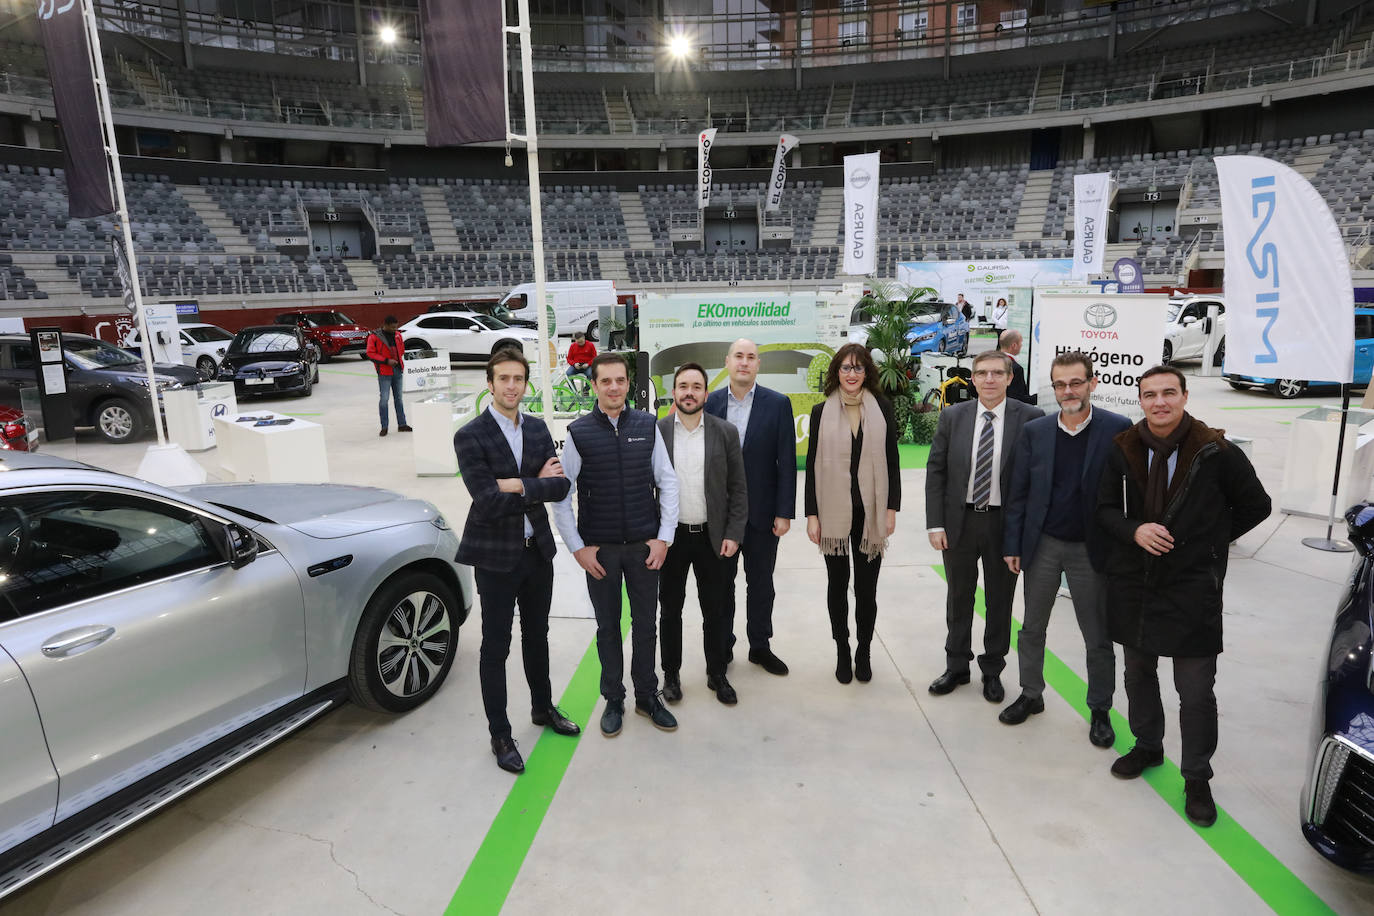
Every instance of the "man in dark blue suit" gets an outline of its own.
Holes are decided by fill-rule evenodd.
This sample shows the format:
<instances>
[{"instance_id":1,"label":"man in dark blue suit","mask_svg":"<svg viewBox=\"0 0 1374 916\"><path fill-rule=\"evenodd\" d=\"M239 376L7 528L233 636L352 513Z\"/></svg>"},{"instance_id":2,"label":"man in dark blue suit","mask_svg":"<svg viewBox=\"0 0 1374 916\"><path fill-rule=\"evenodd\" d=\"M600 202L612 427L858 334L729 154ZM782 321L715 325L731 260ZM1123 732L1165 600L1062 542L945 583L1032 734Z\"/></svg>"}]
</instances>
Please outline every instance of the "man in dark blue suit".
<instances>
[{"instance_id":1,"label":"man in dark blue suit","mask_svg":"<svg viewBox=\"0 0 1374 916\"><path fill-rule=\"evenodd\" d=\"M746 338L732 343L726 362L730 385L709 394L706 407L708 414L728 420L738 429L744 459L748 496L748 519L738 555L743 554L747 589L747 634L750 645L748 659L774 675L787 675L789 667L771 651L772 619L775 594L773 579L779 538L789 532L791 519L795 517L796 469L796 436L791 401L784 395L755 383L760 364L757 344ZM734 582L738 561L732 563L726 597L726 627L733 644Z\"/></svg>"},{"instance_id":2,"label":"man in dark blue suit","mask_svg":"<svg viewBox=\"0 0 1374 916\"><path fill-rule=\"evenodd\" d=\"M1066 576L1086 649L1087 703L1091 710L1089 737L1094 746L1109 747L1116 741L1109 714L1114 688L1115 656L1107 626L1105 566L1108 539L1100 530L1095 517L1099 482L1115 436L1132 425L1126 417L1090 404L1097 382L1090 357L1080 352L1057 354L1050 367L1051 381L1060 412L1027 422L1019 439L1004 524L1004 559L1013 574L1024 570L1025 614L1017 642L1022 695L998 715L1004 724L1017 725L1043 710L1045 632L1059 588L1061 574Z\"/></svg>"},{"instance_id":3,"label":"man in dark blue suit","mask_svg":"<svg viewBox=\"0 0 1374 916\"><path fill-rule=\"evenodd\" d=\"M520 413L519 406L527 386L528 361L517 351L504 349L492 355L485 368L492 404L459 429L453 440L463 481L473 498L456 561L473 566L481 603L482 631L479 670L484 705L489 724L492 751L501 768L518 774L525 769L508 721L505 666L510 646L515 605L519 603L523 665L531 693L532 724L551 727L559 735L577 735L581 729L553 704L549 670L548 621L554 578L552 559L556 551L544 503L560 501L570 490L547 426L541 419Z\"/></svg>"}]
</instances>

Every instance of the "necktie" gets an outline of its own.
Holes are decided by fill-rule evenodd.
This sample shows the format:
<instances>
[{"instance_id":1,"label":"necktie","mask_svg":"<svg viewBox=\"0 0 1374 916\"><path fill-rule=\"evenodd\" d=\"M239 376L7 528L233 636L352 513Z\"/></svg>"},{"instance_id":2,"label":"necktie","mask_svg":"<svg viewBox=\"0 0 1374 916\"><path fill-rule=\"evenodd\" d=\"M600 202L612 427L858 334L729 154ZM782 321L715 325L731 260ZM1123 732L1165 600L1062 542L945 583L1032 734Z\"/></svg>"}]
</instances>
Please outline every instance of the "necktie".
<instances>
[{"instance_id":1,"label":"necktie","mask_svg":"<svg viewBox=\"0 0 1374 916\"><path fill-rule=\"evenodd\" d=\"M984 423L981 429L976 455L973 494L973 501L976 508L985 508L990 501L993 452L994 444L994 423L997 416L991 411L984 411Z\"/></svg>"}]
</instances>

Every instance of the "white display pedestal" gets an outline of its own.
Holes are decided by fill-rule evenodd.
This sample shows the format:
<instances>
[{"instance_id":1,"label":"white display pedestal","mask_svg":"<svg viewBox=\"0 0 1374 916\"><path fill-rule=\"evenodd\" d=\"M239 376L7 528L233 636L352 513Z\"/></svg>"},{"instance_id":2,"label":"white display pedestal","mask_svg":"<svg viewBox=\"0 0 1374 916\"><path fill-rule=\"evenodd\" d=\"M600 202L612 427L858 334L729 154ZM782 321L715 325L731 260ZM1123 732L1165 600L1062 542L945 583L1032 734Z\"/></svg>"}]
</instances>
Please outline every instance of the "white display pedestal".
<instances>
[{"instance_id":1,"label":"white display pedestal","mask_svg":"<svg viewBox=\"0 0 1374 916\"><path fill-rule=\"evenodd\" d=\"M162 396L169 438L189 451L202 451L216 446L215 417L235 416L239 413L232 383L217 383L209 382L184 389L164 392Z\"/></svg>"},{"instance_id":2,"label":"white display pedestal","mask_svg":"<svg viewBox=\"0 0 1374 916\"><path fill-rule=\"evenodd\" d=\"M445 395L420 401L408 405L408 416L414 431L411 437L414 450L415 472L417 476L453 476L459 471L454 446L454 435L459 427L473 416L474 395L455 402Z\"/></svg>"},{"instance_id":3,"label":"white display pedestal","mask_svg":"<svg viewBox=\"0 0 1374 916\"><path fill-rule=\"evenodd\" d=\"M330 481L322 426L318 424L263 410L214 418L221 467L233 480L260 482L295 482L322 483ZM288 425L257 426L252 422L236 422L239 416L269 417L273 419L292 419Z\"/></svg>"},{"instance_id":4,"label":"white display pedestal","mask_svg":"<svg viewBox=\"0 0 1374 916\"><path fill-rule=\"evenodd\" d=\"M1294 419L1290 432L1280 509L1289 514L1326 518L1330 508L1332 479L1334 474L1341 412L1339 408L1321 407L1307 412ZM1349 412L1336 505L1337 514L1368 496L1374 470L1374 411L1351 408Z\"/></svg>"}]
</instances>

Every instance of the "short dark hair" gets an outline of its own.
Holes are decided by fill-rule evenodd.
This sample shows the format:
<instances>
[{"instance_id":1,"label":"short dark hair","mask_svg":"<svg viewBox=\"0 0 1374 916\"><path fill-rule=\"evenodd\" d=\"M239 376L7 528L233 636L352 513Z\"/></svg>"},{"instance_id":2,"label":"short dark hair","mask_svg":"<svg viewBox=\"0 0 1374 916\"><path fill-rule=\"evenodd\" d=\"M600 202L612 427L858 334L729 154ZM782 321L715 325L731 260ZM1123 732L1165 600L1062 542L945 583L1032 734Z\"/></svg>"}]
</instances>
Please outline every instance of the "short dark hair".
<instances>
[{"instance_id":1,"label":"short dark hair","mask_svg":"<svg viewBox=\"0 0 1374 916\"><path fill-rule=\"evenodd\" d=\"M1187 389L1186 377L1182 371L1175 367L1161 364L1153 367L1147 370L1139 376L1137 386L1139 391L1140 385L1145 380L1151 377L1164 374L1171 374L1177 379L1181 392L1186 393Z\"/></svg>"},{"instance_id":2,"label":"short dark hair","mask_svg":"<svg viewBox=\"0 0 1374 916\"><path fill-rule=\"evenodd\" d=\"M613 364L619 364L625 367L627 375L629 374L629 364L625 357L617 352L602 352L595 357L590 365L590 378L594 383L598 378L599 372L599 368L604 365Z\"/></svg>"},{"instance_id":3,"label":"short dark hair","mask_svg":"<svg viewBox=\"0 0 1374 916\"><path fill-rule=\"evenodd\" d=\"M673 383L675 388L679 376L684 372L689 371L695 371L701 373L704 385L709 385L710 380L705 369L699 364L695 362L688 362L679 366L676 370L673 377Z\"/></svg>"},{"instance_id":4,"label":"short dark hair","mask_svg":"<svg viewBox=\"0 0 1374 916\"><path fill-rule=\"evenodd\" d=\"M1091 356L1079 350L1058 353L1051 362L1050 373L1056 367L1064 367L1079 364L1083 366L1088 380L1096 376Z\"/></svg>"},{"instance_id":5,"label":"short dark hair","mask_svg":"<svg viewBox=\"0 0 1374 916\"><path fill-rule=\"evenodd\" d=\"M875 395L881 394L878 377L878 371L869 350L865 346L852 342L844 345L834 354L827 368L822 390L827 397L839 388L839 369L847 357L852 357L854 362L864 367L863 387Z\"/></svg>"},{"instance_id":6,"label":"short dark hair","mask_svg":"<svg viewBox=\"0 0 1374 916\"><path fill-rule=\"evenodd\" d=\"M394 315L386 315L383 320L383 325L399 323L398 318Z\"/></svg>"},{"instance_id":7,"label":"short dark hair","mask_svg":"<svg viewBox=\"0 0 1374 916\"><path fill-rule=\"evenodd\" d=\"M486 380L490 382L494 381L494 367L499 364L507 362L516 362L522 365L527 382L529 378L529 362L520 350L510 347L502 347L492 353L486 364Z\"/></svg>"}]
</instances>

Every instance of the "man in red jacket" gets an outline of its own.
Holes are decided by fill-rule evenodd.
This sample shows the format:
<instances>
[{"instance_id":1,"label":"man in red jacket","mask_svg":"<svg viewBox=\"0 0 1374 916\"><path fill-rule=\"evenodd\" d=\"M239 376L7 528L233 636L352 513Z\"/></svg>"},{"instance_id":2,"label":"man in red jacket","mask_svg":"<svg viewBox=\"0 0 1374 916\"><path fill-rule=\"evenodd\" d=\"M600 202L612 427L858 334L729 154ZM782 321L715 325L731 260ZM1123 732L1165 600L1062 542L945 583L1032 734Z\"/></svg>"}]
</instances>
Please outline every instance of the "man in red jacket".
<instances>
[{"instance_id":1,"label":"man in red jacket","mask_svg":"<svg viewBox=\"0 0 1374 916\"><path fill-rule=\"evenodd\" d=\"M576 332L572 343L569 348L566 359L567 365L566 377L570 379L573 375L581 375L590 380L589 367L597 355L597 350L594 344L586 340L584 332Z\"/></svg>"},{"instance_id":2,"label":"man in red jacket","mask_svg":"<svg viewBox=\"0 0 1374 916\"><path fill-rule=\"evenodd\" d=\"M366 351L378 374L380 431L378 436L387 436L389 423L388 408L388 393L394 398L399 432L411 432L412 428L406 422L402 397L404 367L402 335L397 328L398 320L394 315L387 315L381 328L368 334Z\"/></svg>"}]
</instances>

